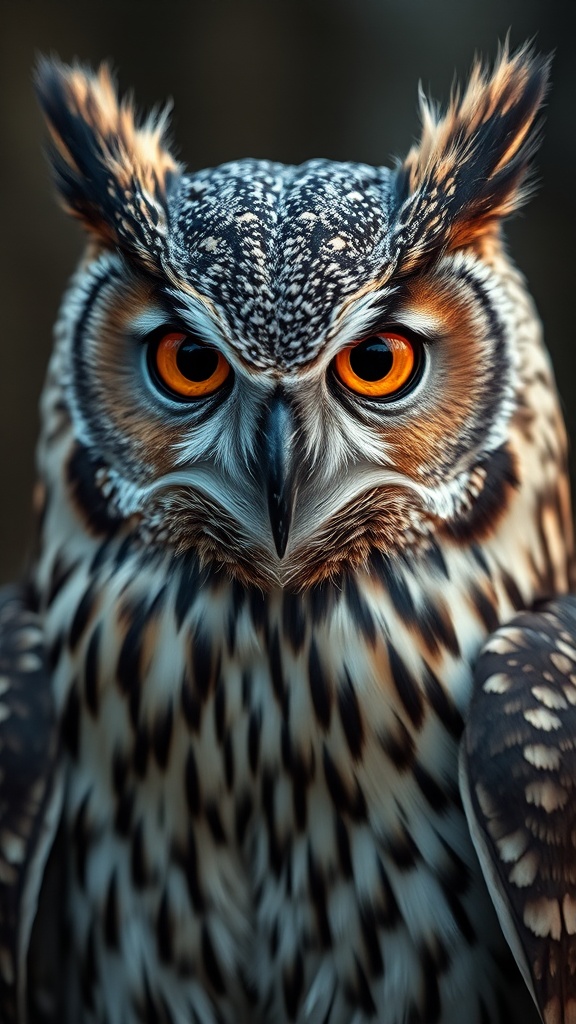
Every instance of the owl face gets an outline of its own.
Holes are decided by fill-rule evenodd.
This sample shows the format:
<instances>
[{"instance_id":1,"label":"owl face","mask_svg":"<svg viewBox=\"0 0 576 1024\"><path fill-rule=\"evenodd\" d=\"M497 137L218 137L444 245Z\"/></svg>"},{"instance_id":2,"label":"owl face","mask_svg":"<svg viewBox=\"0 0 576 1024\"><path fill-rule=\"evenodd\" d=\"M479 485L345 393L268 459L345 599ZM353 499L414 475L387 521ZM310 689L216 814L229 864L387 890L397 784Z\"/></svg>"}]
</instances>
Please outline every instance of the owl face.
<instances>
[{"instance_id":1,"label":"owl face","mask_svg":"<svg viewBox=\"0 0 576 1024\"><path fill-rule=\"evenodd\" d=\"M47 470L49 486L65 491L88 531L126 533L152 549L170 547L265 588L279 584L305 587L378 557L425 545L442 533L471 537L498 515L518 483L513 424L526 403L532 363L519 342L519 326L534 316L500 247L499 221L523 200L525 175L535 146L534 122L545 88L546 65L525 51L511 57L504 51L491 77L477 68L466 91L440 119L424 103L422 140L397 170L315 160L296 168L263 161L244 161L190 175L176 163L163 142L164 118L137 126L131 106L117 101L109 76L43 62L38 75L39 92L51 132L51 156L58 188L67 207L90 231L90 245L63 307L46 409L66 410L72 440L65 459Z\"/></svg>"}]
</instances>

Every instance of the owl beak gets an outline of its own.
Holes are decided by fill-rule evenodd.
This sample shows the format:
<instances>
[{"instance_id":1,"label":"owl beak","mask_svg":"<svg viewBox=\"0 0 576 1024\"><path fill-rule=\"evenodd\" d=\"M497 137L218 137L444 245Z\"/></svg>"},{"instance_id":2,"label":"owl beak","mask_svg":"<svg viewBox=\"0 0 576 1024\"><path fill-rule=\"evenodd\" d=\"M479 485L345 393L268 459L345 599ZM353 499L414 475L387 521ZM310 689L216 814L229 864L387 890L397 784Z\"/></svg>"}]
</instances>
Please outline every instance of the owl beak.
<instances>
[{"instance_id":1,"label":"owl beak","mask_svg":"<svg viewBox=\"0 0 576 1024\"><path fill-rule=\"evenodd\" d=\"M274 394L266 412L263 432L265 480L271 529L278 557L282 560L286 550L291 523L296 492L293 468L293 444L295 425L293 411L280 390Z\"/></svg>"}]
</instances>

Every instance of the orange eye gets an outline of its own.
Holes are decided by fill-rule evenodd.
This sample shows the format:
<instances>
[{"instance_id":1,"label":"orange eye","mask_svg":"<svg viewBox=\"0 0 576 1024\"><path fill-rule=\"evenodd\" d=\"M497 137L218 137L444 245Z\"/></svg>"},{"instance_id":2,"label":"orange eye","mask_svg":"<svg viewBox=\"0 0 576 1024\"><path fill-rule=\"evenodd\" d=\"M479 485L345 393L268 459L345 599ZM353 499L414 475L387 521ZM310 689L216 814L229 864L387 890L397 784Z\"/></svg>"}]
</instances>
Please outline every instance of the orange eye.
<instances>
[{"instance_id":1,"label":"orange eye","mask_svg":"<svg viewBox=\"0 0 576 1024\"><path fill-rule=\"evenodd\" d=\"M200 344L190 335L178 332L170 332L163 336L153 352L152 359L155 373L165 387L180 397L191 398L207 396L218 390L228 378L231 371L229 363L216 349Z\"/></svg>"},{"instance_id":2,"label":"orange eye","mask_svg":"<svg viewBox=\"0 0 576 1024\"><path fill-rule=\"evenodd\" d=\"M340 351L335 358L334 364L336 372L342 383L355 393L369 397L381 397L392 396L401 390L411 379L417 366L416 352L412 344L406 338L393 334L383 333L371 336Z\"/></svg>"}]
</instances>

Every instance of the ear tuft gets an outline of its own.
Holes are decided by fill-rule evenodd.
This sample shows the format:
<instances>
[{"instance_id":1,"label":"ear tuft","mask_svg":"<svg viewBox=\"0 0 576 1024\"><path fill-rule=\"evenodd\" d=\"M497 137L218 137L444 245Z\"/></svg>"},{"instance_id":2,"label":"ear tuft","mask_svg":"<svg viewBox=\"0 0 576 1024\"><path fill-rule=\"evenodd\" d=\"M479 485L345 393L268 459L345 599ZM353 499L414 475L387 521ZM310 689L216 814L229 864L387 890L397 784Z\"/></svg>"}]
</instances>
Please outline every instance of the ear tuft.
<instances>
[{"instance_id":1,"label":"ear tuft","mask_svg":"<svg viewBox=\"0 0 576 1024\"><path fill-rule=\"evenodd\" d=\"M164 142L169 109L151 115L142 123L138 123L133 103L130 98L119 100L109 68L104 63L96 73L78 64L68 66L54 59L41 58L37 68L35 82L38 98L45 116L50 136L48 150L57 189L65 207L104 243L127 249L152 266L166 232L167 212L166 200L173 178L181 169Z\"/></svg>"},{"instance_id":2,"label":"ear tuft","mask_svg":"<svg viewBox=\"0 0 576 1024\"><path fill-rule=\"evenodd\" d=\"M409 153L397 175L398 217L398 240L406 245L403 266L406 271L437 248L453 249L478 244L497 229L499 221L519 208L529 196L531 164L541 138L541 119L539 115L546 93L551 59L535 53L528 44L510 55L507 42L500 50L492 72L476 60L464 93L454 89L446 113L440 115L431 101L420 94L422 129L420 141Z\"/></svg>"}]
</instances>

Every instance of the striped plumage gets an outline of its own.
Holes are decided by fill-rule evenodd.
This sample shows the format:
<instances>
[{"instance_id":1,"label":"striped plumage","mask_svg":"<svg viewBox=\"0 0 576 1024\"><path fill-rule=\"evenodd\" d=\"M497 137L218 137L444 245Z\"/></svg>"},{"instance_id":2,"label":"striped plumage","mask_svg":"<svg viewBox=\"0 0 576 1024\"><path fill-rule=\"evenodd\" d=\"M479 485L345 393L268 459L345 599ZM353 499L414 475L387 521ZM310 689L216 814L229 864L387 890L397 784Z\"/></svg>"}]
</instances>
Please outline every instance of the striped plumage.
<instances>
[{"instance_id":1,"label":"striped plumage","mask_svg":"<svg viewBox=\"0 0 576 1024\"><path fill-rule=\"evenodd\" d=\"M572 535L564 430L555 387L530 296L502 246L499 220L519 206L537 139L547 64L526 49L512 56L503 50L492 75L475 68L468 88L441 118L425 104L422 141L396 171L317 160L296 168L254 160L187 175L163 143L163 117L137 128L130 104L118 104L108 75L46 62L39 71L39 93L48 121L56 181L65 204L90 230L90 245L64 302L43 401L37 497L40 525L29 599L43 627L65 777L63 831L57 854L66 858L67 960L52 1003L36 978L38 942L30 965L34 1004L38 988L55 1019L98 1024L255 1022L435 1024L536 1021L537 1015L504 940L470 836L458 790L458 746L469 708L477 651L499 625L541 598L566 594L572 581ZM355 394L339 372L339 353L360 339L406 338L416 364L406 384L385 398ZM158 380L159 353L169 334L218 351L219 388L184 400Z\"/></svg>"}]
</instances>

